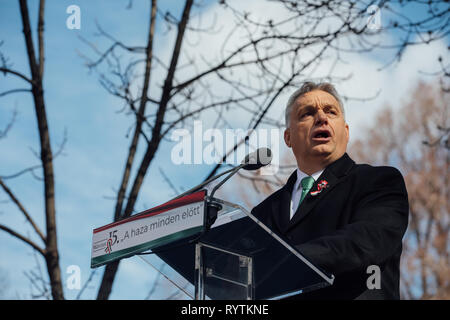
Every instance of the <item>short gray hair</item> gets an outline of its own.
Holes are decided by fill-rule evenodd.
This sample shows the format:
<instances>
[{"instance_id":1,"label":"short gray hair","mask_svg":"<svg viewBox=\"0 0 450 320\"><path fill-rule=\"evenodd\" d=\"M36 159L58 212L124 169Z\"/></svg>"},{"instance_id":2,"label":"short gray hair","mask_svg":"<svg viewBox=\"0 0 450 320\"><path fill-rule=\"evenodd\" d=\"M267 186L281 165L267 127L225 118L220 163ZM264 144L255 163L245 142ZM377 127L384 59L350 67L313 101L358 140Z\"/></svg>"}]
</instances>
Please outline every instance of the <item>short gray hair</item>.
<instances>
[{"instance_id":1,"label":"short gray hair","mask_svg":"<svg viewBox=\"0 0 450 320\"><path fill-rule=\"evenodd\" d=\"M285 117L286 127L289 127L289 120L291 112L296 100L301 96L309 92L316 90L321 90L326 92L330 94L338 101L340 109L345 119L345 115L344 108L342 101L334 86L331 83L325 82L316 83L309 81L303 84L301 88L295 91L290 97L287 104L285 111Z\"/></svg>"}]
</instances>

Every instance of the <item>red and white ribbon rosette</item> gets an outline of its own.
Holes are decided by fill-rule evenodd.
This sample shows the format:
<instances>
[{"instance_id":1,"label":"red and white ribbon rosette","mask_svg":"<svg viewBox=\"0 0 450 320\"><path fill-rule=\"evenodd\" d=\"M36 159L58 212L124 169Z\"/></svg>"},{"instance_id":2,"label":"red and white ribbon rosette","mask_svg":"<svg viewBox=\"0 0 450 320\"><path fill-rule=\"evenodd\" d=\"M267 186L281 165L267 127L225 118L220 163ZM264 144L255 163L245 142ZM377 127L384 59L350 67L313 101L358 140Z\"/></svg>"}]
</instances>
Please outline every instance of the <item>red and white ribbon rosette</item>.
<instances>
[{"instance_id":1,"label":"red and white ribbon rosette","mask_svg":"<svg viewBox=\"0 0 450 320\"><path fill-rule=\"evenodd\" d=\"M315 196L319 194L322 190L328 187L328 182L325 180L321 180L317 185L317 190L313 191L310 192L311 196Z\"/></svg>"}]
</instances>

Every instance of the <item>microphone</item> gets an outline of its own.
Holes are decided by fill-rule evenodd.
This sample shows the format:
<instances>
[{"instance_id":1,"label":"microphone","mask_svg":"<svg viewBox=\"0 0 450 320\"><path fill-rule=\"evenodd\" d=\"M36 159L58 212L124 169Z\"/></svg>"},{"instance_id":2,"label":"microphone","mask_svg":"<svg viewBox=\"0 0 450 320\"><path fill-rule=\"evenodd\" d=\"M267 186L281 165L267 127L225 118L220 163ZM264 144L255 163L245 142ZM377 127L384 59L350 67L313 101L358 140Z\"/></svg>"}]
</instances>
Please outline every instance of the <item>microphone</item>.
<instances>
[{"instance_id":1,"label":"microphone","mask_svg":"<svg viewBox=\"0 0 450 320\"><path fill-rule=\"evenodd\" d=\"M213 198L214 193L229 179L241 169L248 170L255 170L260 168L270 163L272 159L272 153L270 149L266 148L259 148L254 152L247 155L242 162L242 164L234 168L229 175L217 184L213 189L209 198ZM207 226L208 229L215 221L217 217L218 211L222 210L222 205L214 200L208 200Z\"/></svg>"},{"instance_id":2,"label":"microphone","mask_svg":"<svg viewBox=\"0 0 450 320\"><path fill-rule=\"evenodd\" d=\"M272 151L268 148L259 148L254 152L247 155L242 162L242 164L234 168L232 172L218 184L214 188L211 193L211 198L219 187L220 187L229 179L241 169L248 170L256 170L270 163L272 159Z\"/></svg>"},{"instance_id":3,"label":"microphone","mask_svg":"<svg viewBox=\"0 0 450 320\"><path fill-rule=\"evenodd\" d=\"M271 163L272 159L272 153L270 149L268 148L259 148L255 152L248 154L244 159L242 163L246 165L242 168L245 170L256 170Z\"/></svg>"}]
</instances>

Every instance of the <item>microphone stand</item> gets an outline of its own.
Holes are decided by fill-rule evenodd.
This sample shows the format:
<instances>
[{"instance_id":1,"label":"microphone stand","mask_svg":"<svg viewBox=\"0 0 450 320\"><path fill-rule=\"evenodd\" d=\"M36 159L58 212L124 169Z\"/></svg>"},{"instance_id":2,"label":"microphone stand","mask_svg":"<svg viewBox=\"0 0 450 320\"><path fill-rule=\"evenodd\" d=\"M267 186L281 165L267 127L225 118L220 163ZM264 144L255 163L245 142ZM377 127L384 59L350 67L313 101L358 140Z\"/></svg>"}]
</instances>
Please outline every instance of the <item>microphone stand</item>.
<instances>
[{"instance_id":1,"label":"microphone stand","mask_svg":"<svg viewBox=\"0 0 450 320\"><path fill-rule=\"evenodd\" d=\"M173 200L177 199L194 192L195 191L201 188L209 183L226 174L236 169L236 167L232 167L234 168L225 171L215 176L214 176L200 184L177 196Z\"/></svg>"},{"instance_id":2,"label":"microphone stand","mask_svg":"<svg viewBox=\"0 0 450 320\"><path fill-rule=\"evenodd\" d=\"M214 193L228 180L238 171L248 165L247 163L244 163L232 169L230 174L215 186L207 200L207 211L206 232L210 228L217 218L218 211L222 210L222 205L218 202L213 200Z\"/></svg>"},{"instance_id":3,"label":"microphone stand","mask_svg":"<svg viewBox=\"0 0 450 320\"><path fill-rule=\"evenodd\" d=\"M213 197L214 194L217 190L219 188L229 179L238 171L242 168L243 168L248 165L245 163L236 167L231 170L232 172L225 178L214 187L211 193L210 197Z\"/></svg>"},{"instance_id":4,"label":"microphone stand","mask_svg":"<svg viewBox=\"0 0 450 320\"><path fill-rule=\"evenodd\" d=\"M224 175L229 173L229 175L213 188L211 195L206 199L206 206L207 204L206 213L206 226L205 232L208 231L217 218L218 211L222 210L222 205L216 201L212 200L213 195L217 190L219 188L239 170L249 164L245 163L235 167L234 167L219 174L190 189L174 198L173 200L178 199L184 196L194 192L199 189L211 182L219 178Z\"/></svg>"}]
</instances>

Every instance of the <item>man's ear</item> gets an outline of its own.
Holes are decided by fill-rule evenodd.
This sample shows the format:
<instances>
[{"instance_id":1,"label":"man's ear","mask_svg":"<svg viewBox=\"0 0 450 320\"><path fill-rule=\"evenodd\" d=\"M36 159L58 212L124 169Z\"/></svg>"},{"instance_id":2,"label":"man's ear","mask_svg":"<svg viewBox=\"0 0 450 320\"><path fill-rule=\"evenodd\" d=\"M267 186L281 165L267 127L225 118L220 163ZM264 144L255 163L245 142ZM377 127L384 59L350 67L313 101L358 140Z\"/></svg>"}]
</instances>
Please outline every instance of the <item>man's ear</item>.
<instances>
[{"instance_id":1,"label":"man's ear","mask_svg":"<svg viewBox=\"0 0 450 320\"><path fill-rule=\"evenodd\" d=\"M345 124L346 132L347 144L349 141L349 127L347 123Z\"/></svg>"},{"instance_id":2,"label":"man's ear","mask_svg":"<svg viewBox=\"0 0 450 320\"><path fill-rule=\"evenodd\" d=\"M289 127L285 129L284 134L284 140L287 146L287 147L291 148L290 133L290 129Z\"/></svg>"}]
</instances>

